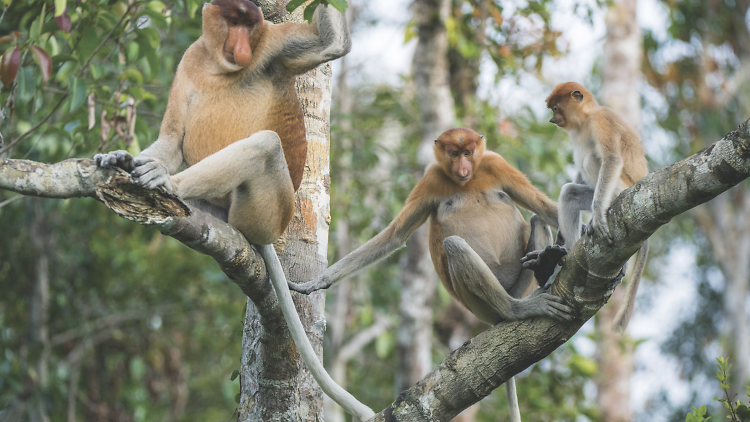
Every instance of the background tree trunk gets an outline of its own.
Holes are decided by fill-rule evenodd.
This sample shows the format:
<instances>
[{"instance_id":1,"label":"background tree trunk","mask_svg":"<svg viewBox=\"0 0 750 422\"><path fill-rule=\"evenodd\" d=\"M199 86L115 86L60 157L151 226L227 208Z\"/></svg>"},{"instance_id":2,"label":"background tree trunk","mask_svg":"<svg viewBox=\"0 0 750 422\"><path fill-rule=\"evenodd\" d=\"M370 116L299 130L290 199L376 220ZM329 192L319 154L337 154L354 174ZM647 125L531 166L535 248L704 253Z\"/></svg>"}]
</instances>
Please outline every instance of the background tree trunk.
<instances>
[{"instance_id":1,"label":"background tree trunk","mask_svg":"<svg viewBox=\"0 0 750 422\"><path fill-rule=\"evenodd\" d=\"M422 140L419 147L418 162L421 166L420 173L434 160L432 149L433 141L441 133L453 125L455 117L448 76L447 50L448 44L445 23L449 13L450 0L416 0L412 5L412 11L416 24L418 39L413 58L412 66L417 100L420 108ZM399 364L396 381L397 392L407 389L425 376L432 368L432 307L437 279L428 250L428 230L425 224L411 236L407 244L407 252L401 263L401 292L400 307L401 323L397 337L398 358Z\"/></svg>"},{"instance_id":2,"label":"background tree trunk","mask_svg":"<svg viewBox=\"0 0 750 422\"><path fill-rule=\"evenodd\" d=\"M274 244L288 281L309 281L327 268L327 246L330 217L329 194L330 109L332 90L330 64L325 64L297 78L297 91L303 109L308 145L307 161L302 184L296 195L295 215L284 236ZM317 421L323 419L323 393L302 362L282 319L274 325L264 320L262 324L260 315L254 303L248 299L242 352L241 375L241 398L238 421L264 421L277 420L300 421ZM293 295L298 313L316 352L322 360L322 342L325 329L325 291L320 291L310 295ZM303 7L290 14L285 11L286 0L273 1L257 1L267 19L277 22L302 22Z\"/></svg>"},{"instance_id":3,"label":"background tree trunk","mask_svg":"<svg viewBox=\"0 0 750 422\"><path fill-rule=\"evenodd\" d=\"M637 0L620 0L610 6L606 16L607 29L602 74L601 98L603 105L611 108L619 114L629 126L638 132L640 128L640 96L638 87L640 83L642 48L642 40L641 31L636 20ZM614 332L611 327L615 316L623 301L625 288L621 287L615 290L608 304L601 309L596 318L597 343L597 359L600 370L595 380L597 387L597 398L603 422L619 422L632 420L632 413L630 407L630 379L633 369L633 343L627 334L623 336Z\"/></svg>"}]
</instances>

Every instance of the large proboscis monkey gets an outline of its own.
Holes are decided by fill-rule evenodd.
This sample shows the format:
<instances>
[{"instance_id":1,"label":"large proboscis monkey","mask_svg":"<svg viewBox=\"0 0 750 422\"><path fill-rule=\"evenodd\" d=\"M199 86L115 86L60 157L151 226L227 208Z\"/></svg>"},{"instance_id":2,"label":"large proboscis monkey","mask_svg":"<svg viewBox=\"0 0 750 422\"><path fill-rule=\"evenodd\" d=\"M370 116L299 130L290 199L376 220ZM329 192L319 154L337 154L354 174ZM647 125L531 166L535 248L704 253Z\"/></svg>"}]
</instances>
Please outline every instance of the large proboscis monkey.
<instances>
[{"instance_id":1,"label":"large proboscis monkey","mask_svg":"<svg viewBox=\"0 0 750 422\"><path fill-rule=\"evenodd\" d=\"M369 419L374 413L333 382L315 355L293 305L284 275L271 243L281 236L294 214L294 193L300 186L304 170L307 148L302 110L295 89L295 77L329 61L345 55L350 50L350 39L344 16L330 7L317 6L312 23L292 23L274 24L264 20L261 9L248 0L215 0L203 7L203 35L188 48L179 64L158 139L134 159L125 150L96 155L95 159L101 167L118 166L131 172L136 184L151 189L161 186L238 228L250 243L257 245L265 261L285 318L303 360L325 392L351 414L361 419ZM176 173L184 163L187 167L183 172Z\"/></svg>"},{"instance_id":2,"label":"large proboscis monkey","mask_svg":"<svg viewBox=\"0 0 750 422\"><path fill-rule=\"evenodd\" d=\"M411 193L404 207L386 229L329 268L315 280L297 285L289 283L291 289L305 293L324 288L383 258L404 244L408 237L429 218L429 248L434 266L446 290L480 319L489 324L538 316L547 316L564 320L573 319L572 309L565 305L563 299L546 293L546 289L534 290L546 283L563 251L553 246L549 225L557 227L557 205L534 187L521 172L512 167L498 154L486 151L483 137L469 129L459 128L446 131L435 140L434 151L437 162L427 169L424 176ZM520 421L513 377L506 384L513 422ZM548 246L547 250L526 263L520 262L525 253ZM528 225L514 204L519 205L536 213ZM536 273L523 268L533 268Z\"/></svg>"},{"instance_id":3,"label":"large proboscis monkey","mask_svg":"<svg viewBox=\"0 0 750 422\"><path fill-rule=\"evenodd\" d=\"M569 82L557 85L547 99L547 107L554 111L550 122L562 128L568 133L574 148L574 161L578 171L575 182L563 185L558 202L560 208L559 229L564 239L566 248L569 252L581 236L581 210L592 210L592 220L585 228L586 233L605 237L610 244L614 241L607 223L607 212L613 200L620 193L648 174L647 162L639 136L611 109L600 106L590 92L580 84ZM638 286L644 269L648 250L648 241L645 241L637 253L635 265L623 305L617 314L613 323L613 330L623 333L632 314Z\"/></svg>"}]
</instances>

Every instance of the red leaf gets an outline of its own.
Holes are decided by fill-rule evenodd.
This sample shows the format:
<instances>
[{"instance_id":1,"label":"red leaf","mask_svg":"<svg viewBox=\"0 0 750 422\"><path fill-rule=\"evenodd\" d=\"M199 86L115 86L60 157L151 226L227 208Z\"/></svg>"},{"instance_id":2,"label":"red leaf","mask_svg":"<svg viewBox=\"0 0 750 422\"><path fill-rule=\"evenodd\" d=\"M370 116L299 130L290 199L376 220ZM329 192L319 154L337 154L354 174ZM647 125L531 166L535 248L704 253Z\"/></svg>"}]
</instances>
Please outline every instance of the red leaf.
<instances>
[{"instance_id":1,"label":"red leaf","mask_svg":"<svg viewBox=\"0 0 750 422\"><path fill-rule=\"evenodd\" d=\"M5 87L9 87L15 79L18 71L20 60L20 49L17 45L13 50L8 50L5 52L0 60L0 80Z\"/></svg>"},{"instance_id":2,"label":"red leaf","mask_svg":"<svg viewBox=\"0 0 750 422\"><path fill-rule=\"evenodd\" d=\"M43 77L43 81L46 82L50 78L52 70L52 61L50 57L46 51L40 47L36 46L29 46L35 58L41 69Z\"/></svg>"},{"instance_id":3,"label":"red leaf","mask_svg":"<svg viewBox=\"0 0 750 422\"><path fill-rule=\"evenodd\" d=\"M68 9L67 6L62 15L55 17L55 20L59 29L66 33L70 32L71 26L71 19L68 13Z\"/></svg>"},{"instance_id":4,"label":"red leaf","mask_svg":"<svg viewBox=\"0 0 750 422\"><path fill-rule=\"evenodd\" d=\"M22 33L18 31L13 31L14 36L15 34L16 39L19 39L22 35Z\"/></svg>"}]
</instances>

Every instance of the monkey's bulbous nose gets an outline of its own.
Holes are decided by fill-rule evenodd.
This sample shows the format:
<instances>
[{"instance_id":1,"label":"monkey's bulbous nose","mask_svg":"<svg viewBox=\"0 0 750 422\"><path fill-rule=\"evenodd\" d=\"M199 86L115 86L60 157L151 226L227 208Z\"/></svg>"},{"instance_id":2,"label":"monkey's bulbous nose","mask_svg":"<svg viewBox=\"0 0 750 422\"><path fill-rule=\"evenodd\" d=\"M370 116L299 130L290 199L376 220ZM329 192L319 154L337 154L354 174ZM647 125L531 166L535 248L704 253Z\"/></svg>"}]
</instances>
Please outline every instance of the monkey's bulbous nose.
<instances>
[{"instance_id":1,"label":"monkey's bulbous nose","mask_svg":"<svg viewBox=\"0 0 750 422\"><path fill-rule=\"evenodd\" d=\"M250 62L252 54L249 44L246 42L239 42L235 45L234 52L234 59L236 64L242 67L247 66Z\"/></svg>"}]
</instances>

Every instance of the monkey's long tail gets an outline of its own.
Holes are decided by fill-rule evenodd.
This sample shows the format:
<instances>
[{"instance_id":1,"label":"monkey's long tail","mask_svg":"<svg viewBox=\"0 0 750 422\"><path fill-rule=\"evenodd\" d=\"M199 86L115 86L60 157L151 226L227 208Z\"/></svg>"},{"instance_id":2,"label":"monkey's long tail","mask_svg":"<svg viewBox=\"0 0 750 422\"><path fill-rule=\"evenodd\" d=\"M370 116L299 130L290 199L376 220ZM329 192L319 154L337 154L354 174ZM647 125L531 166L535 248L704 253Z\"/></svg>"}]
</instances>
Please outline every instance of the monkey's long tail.
<instances>
[{"instance_id":1,"label":"monkey's long tail","mask_svg":"<svg viewBox=\"0 0 750 422\"><path fill-rule=\"evenodd\" d=\"M305 332L303 326L297 313L278 257L272 245L263 245L258 246L260 253L264 260L274 289L277 295L283 315L303 361L324 392L334 401L342 407L345 411L361 421L366 421L372 418L375 414L370 408L361 403L349 393L341 387L330 377L317 357Z\"/></svg>"},{"instance_id":2,"label":"monkey's long tail","mask_svg":"<svg viewBox=\"0 0 750 422\"><path fill-rule=\"evenodd\" d=\"M645 267L649 247L647 239L637 253L634 267L630 282L625 293L625 300L615 317L612 326L613 331L622 334L627 327L633 312L637 290Z\"/></svg>"},{"instance_id":3,"label":"monkey's long tail","mask_svg":"<svg viewBox=\"0 0 750 422\"><path fill-rule=\"evenodd\" d=\"M511 422L521 422L520 410L518 402L515 382L515 378L512 377L507 380L505 384L509 410Z\"/></svg>"}]
</instances>

